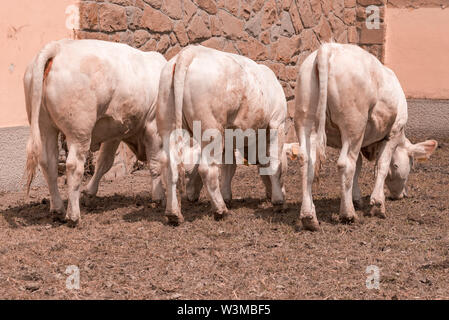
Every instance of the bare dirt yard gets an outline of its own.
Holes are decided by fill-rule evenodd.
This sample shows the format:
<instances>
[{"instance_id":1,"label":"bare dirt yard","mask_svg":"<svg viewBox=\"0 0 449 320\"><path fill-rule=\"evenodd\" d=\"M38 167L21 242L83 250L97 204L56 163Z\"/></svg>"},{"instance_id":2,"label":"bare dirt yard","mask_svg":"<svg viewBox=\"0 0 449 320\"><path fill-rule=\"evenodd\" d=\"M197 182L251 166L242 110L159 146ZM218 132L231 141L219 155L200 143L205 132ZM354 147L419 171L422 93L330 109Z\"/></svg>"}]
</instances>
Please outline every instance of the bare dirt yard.
<instances>
[{"instance_id":1,"label":"bare dirt yard","mask_svg":"<svg viewBox=\"0 0 449 320\"><path fill-rule=\"evenodd\" d=\"M429 161L417 164L409 179L409 198L397 201L386 201L388 219L362 216L366 209L357 212L362 220L355 224L341 224L338 217L340 195L336 165L337 152L329 149L329 156L322 171L320 184L314 187L314 199L322 230L318 232L296 231L294 227L300 208L301 190L298 162L290 162L286 185L288 196L288 211L278 214L264 199L264 189L255 167L240 166L233 181L233 214L223 221L214 221L204 189L199 204L182 203L186 222L178 227L165 225L163 208L151 202L149 173L140 171L114 182L105 182L101 185L98 199L82 205L82 223L76 228L71 228L49 213L49 195L46 187L33 189L30 201L25 199L23 193L0 193L0 298L7 299L317 299L449 299L449 140L440 140L440 147ZM374 165L365 161L360 183L366 204L372 191ZM67 290L65 269L73 264L80 270L80 290ZM368 289L366 268L372 264L380 269L380 289ZM61 185L64 197L67 189Z\"/></svg>"}]
</instances>

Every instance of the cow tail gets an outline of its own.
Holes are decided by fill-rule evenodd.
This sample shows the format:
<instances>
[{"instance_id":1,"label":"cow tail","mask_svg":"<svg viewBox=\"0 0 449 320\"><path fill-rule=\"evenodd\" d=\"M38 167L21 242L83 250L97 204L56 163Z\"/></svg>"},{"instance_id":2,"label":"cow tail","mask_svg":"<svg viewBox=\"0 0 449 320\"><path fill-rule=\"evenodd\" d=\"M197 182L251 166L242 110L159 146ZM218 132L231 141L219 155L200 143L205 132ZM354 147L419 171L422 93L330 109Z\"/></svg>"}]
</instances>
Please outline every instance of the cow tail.
<instances>
[{"instance_id":1,"label":"cow tail","mask_svg":"<svg viewBox=\"0 0 449 320\"><path fill-rule=\"evenodd\" d=\"M327 143L327 139L325 130L326 122L327 99L328 93L328 78L329 56L329 47L326 43L319 48L317 55L317 65L319 89L319 96L317 110L318 123L316 141L316 162L314 170L315 170L315 177L319 178L319 173L320 169L326 158L326 154L325 152Z\"/></svg>"},{"instance_id":2,"label":"cow tail","mask_svg":"<svg viewBox=\"0 0 449 320\"><path fill-rule=\"evenodd\" d=\"M188 47L180 52L176 61L174 72L174 87L175 109L175 113L176 129L182 129L182 112L184 91L185 81L187 71L190 65L194 58L194 51L195 47Z\"/></svg>"},{"instance_id":3,"label":"cow tail","mask_svg":"<svg viewBox=\"0 0 449 320\"><path fill-rule=\"evenodd\" d=\"M189 67L194 57L194 47L188 47L181 51L176 59L176 63L174 67L173 78L174 95L175 105L175 130L182 130L182 122L184 89L186 76ZM178 168L180 176L178 187L182 190L179 191L184 195L186 194L185 185L185 169L182 162L181 160ZM177 156L182 157L182 154Z\"/></svg>"},{"instance_id":4,"label":"cow tail","mask_svg":"<svg viewBox=\"0 0 449 320\"><path fill-rule=\"evenodd\" d=\"M30 122L31 130L27 145L27 152L26 171L27 181L26 183L27 195L29 195L31 184L35 176L37 167L39 162L39 158L42 151L42 144L39 125L39 116L42 103L44 76L44 74L49 63L57 54L59 50L59 42L51 42L43 48L37 56L33 65L30 70L32 74L30 91L25 93L30 95L27 100L31 105L29 109L31 112Z\"/></svg>"}]
</instances>

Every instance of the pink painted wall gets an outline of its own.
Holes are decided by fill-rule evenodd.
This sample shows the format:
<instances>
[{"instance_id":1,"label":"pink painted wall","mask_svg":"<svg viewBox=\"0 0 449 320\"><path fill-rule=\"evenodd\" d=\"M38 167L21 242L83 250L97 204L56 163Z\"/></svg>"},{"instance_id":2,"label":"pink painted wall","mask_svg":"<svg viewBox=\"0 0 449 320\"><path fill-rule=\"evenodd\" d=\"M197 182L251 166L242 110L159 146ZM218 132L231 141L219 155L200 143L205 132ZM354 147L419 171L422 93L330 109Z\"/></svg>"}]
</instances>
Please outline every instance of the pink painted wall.
<instances>
[{"instance_id":1,"label":"pink painted wall","mask_svg":"<svg viewBox=\"0 0 449 320\"><path fill-rule=\"evenodd\" d=\"M22 79L27 65L38 51L49 41L73 37L73 31L68 29L67 25L75 25L74 20L80 15L76 13L78 6L76 0L15 0L13 1L2 1L0 8L0 127L7 127L28 125L25 107Z\"/></svg>"},{"instance_id":2,"label":"pink painted wall","mask_svg":"<svg viewBox=\"0 0 449 320\"><path fill-rule=\"evenodd\" d=\"M406 9L390 8L386 11L387 30L386 37L386 49L385 64L396 73L405 91L407 97L414 98L449 99L449 8L443 9L436 7L432 8Z\"/></svg>"}]
</instances>

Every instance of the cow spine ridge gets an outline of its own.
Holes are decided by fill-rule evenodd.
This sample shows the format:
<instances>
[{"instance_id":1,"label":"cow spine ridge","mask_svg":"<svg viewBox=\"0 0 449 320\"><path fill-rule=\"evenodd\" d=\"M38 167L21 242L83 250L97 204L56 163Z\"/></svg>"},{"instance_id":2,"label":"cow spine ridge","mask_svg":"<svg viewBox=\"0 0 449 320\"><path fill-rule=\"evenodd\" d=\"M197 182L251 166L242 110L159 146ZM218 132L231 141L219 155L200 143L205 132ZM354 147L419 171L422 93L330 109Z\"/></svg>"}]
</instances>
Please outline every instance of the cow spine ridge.
<instances>
[{"instance_id":1,"label":"cow spine ridge","mask_svg":"<svg viewBox=\"0 0 449 320\"><path fill-rule=\"evenodd\" d=\"M59 42L51 42L43 48L35 59L35 63L32 69L31 92L31 116L30 120L31 132L27 145L27 159L26 166L27 182L26 186L27 190L27 195L29 195L31 184L34 178L39 161L39 159L42 147L39 124L39 119L40 109L42 104L44 73L48 61L56 56L59 51Z\"/></svg>"}]
</instances>

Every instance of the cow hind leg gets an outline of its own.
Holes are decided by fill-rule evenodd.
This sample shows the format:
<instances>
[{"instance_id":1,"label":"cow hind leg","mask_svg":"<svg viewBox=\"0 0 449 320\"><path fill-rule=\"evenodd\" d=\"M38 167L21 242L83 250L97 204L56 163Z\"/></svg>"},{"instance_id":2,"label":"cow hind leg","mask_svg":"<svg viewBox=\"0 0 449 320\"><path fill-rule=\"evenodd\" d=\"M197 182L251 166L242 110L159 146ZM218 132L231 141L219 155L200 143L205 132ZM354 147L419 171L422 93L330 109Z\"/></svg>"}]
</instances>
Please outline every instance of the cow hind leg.
<instances>
[{"instance_id":1,"label":"cow hind leg","mask_svg":"<svg viewBox=\"0 0 449 320\"><path fill-rule=\"evenodd\" d=\"M282 178L282 171L281 166L277 159L271 159L270 169L270 173L268 176L270 181L272 193L271 191L271 201L273 205L277 206L281 206L285 203L283 185L281 180Z\"/></svg>"},{"instance_id":2,"label":"cow hind leg","mask_svg":"<svg viewBox=\"0 0 449 320\"><path fill-rule=\"evenodd\" d=\"M284 134L283 127L275 129L277 143L271 140L272 136L270 132L269 150L269 154L270 154L268 167L264 168L258 172L262 175L268 175L270 181L271 189L271 201L273 205L281 209L285 202L285 191L283 185L283 170L286 170L282 160L283 154Z\"/></svg>"},{"instance_id":3,"label":"cow hind leg","mask_svg":"<svg viewBox=\"0 0 449 320\"><path fill-rule=\"evenodd\" d=\"M88 139L83 143L76 141L72 141L68 139L68 144L69 152L66 164L66 169L68 189L68 197L69 201L66 216L66 220L72 223L78 223L80 219L80 206L79 201L81 184L84 172L84 166L90 144L90 139Z\"/></svg>"},{"instance_id":4,"label":"cow hind leg","mask_svg":"<svg viewBox=\"0 0 449 320\"><path fill-rule=\"evenodd\" d=\"M198 168L199 164L194 165L197 166L189 173L188 174L190 175L188 181L187 179L186 188L186 193L188 201L193 202L197 202L199 199L201 191L203 187L203 182L201 177L198 172Z\"/></svg>"},{"instance_id":5,"label":"cow hind leg","mask_svg":"<svg viewBox=\"0 0 449 320\"><path fill-rule=\"evenodd\" d=\"M64 204L61 198L59 191L57 182L58 174L58 130L49 125L41 125L42 145L42 151L39 162L48 185L50 194L50 210L52 213L63 214L65 213Z\"/></svg>"},{"instance_id":6,"label":"cow hind leg","mask_svg":"<svg viewBox=\"0 0 449 320\"><path fill-rule=\"evenodd\" d=\"M164 137L164 143L165 147L168 143L173 143L166 151L164 146L164 151L163 158L164 158L162 171L163 169L166 182L166 194L167 194L165 215L168 223L174 225L178 225L184 222L184 219L181 212L181 208L178 202L177 191L177 184L179 179L178 160L177 162L178 156L174 153L177 151L175 146L173 142L168 135L167 137Z\"/></svg>"},{"instance_id":7,"label":"cow hind leg","mask_svg":"<svg viewBox=\"0 0 449 320\"><path fill-rule=\"evenodd\" d=\"M355 143L349 140L343 139L342 147L339 158L337 162L337 166L339 171L342 196L341 195L340 210L340 219L345 222L355 222L358 218L353 203L353 186L356 170L357 162L360 151L361 139Z\"/></svg>"},{"instance_id":8,"label":"cow hind leg","mask_svg":"<svg viewBox=\"0 0 449 320\"><path fill-rule=\"evenodd\" d=\"M210 198L214 213L215 219L219 220L225 217L228 212L228 210L222 196L219 186L219 167L216 163L208 164L206 160L202 160L199 166L199 172L203 181L205 187Z\"/></svg>"},{"instance_id":9,"label":"cow hind leg","mask_svg":"<svg viewBox=\"0 0 449 320\"><path fill-rule=\"evenodd\" d=\"M396 139L390 139L382 142L380 149L379 154L376 165L375 179L375 183L373 192L370 199L370 215L374 215L378 216L382 218L386 218L385 202L384 185L385 179L388 173L392 156L395 149L397 145Z\"/></svg>"},{"instance_id":10,"label":"cow hind leg","mask_svg":"<svg viewBox=\"0 0 449 320\"><path fill-rule=\"evenodd\" d=\"M271 201L272 195L271 181L269 176L265 175L260 175L260 176L265 187L265 191L267 200Z\"/></svg>"},{"instance_id":11,"label":"cow hind leg","mask_svg":"<svg viewBox=\"0 0 449 320\"><path fill-rule=\"evenodd\" d=\"M281 211L285 209L285 190L283 186L282 179L282 167L276 158L271 158L269 167L260 166L259 171L260 175L265 186L266 195L267 197L275 208L275 211Z\"/></svg>"},{"instance_id":12,"label":"cow hind leg","mask_svg":"<svg viewBox=\"0 0 449 320\"><path fill-rule=\"evenodd\" d=\"M225 203L226 203L227 207L230 207L232 199L232 187L231 189L232 180L236 170L236 165L235 163L233 164L223 164L221 168L221 178L220 187L221 193Z\"/></svg>"},{"instance_id":13,"label":"cow hind leg","mask_svg":"<svg viewBox=\"0 0 449 320\"><path fill-rule=\"evenodd\" d=\"M316 149L315 147L316 133L311 130L307 124L305 125L297 126L297 133L300 143L300 151L299 160L301 168L302 180L302 202L300 212L300 218L303 228L307 230L314 231L319 230L319 224L316 215L315 207L312 196L312 187L314 179L314 173L316 161Z\"/></svg>"},{"instance_id":14,"label":"cow hind leg","mask_svg":"<svg viewBox=\"0 0 449 320\"><path fill-rule=\"evenodd\" d=\"M87 185L86 192L88 196L94 196L97 194L99 185L101 179L111 168L114 162L116 152L120 143L120 140L110 140L102 143L96 165L95 172L93 176Z\"/></svg>"},{"instance_id":15,"label":"cow hind leg","mask_svg":"<svg viewBox=\"0 0 449 320\"><path fill-rule=\"evenodd\" d=\"M162 181L163 180L162 173L163 175L162 165L161 165L163 161L162 157L164 156L161 150L162 142L155 126L155 121L152 121L146 128L144 140L146 151L146 156L149 163L150 173L152 180L152 188L151 192L152 196L152 200L159 203L163 203L164 199L165 192Z\"/></svg>"}]
</instances>

